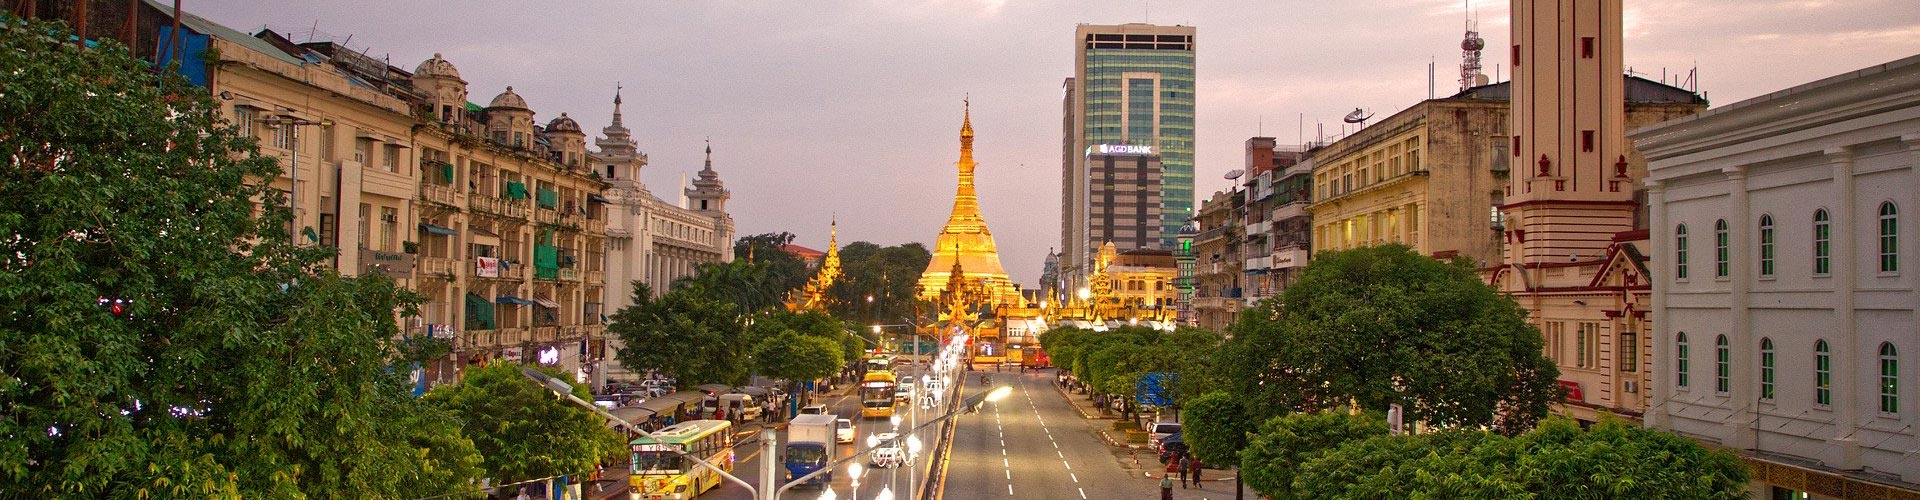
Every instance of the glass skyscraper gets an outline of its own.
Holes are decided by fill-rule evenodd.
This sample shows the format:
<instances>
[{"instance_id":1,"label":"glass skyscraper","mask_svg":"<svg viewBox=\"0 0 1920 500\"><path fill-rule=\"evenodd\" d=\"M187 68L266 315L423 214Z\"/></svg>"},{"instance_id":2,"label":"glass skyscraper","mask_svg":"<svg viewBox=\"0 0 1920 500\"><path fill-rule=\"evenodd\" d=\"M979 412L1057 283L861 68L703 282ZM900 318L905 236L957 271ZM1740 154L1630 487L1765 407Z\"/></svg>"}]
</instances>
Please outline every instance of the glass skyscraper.
<instances>
[{"instance_id":1,"label":"glass skyscraper","mask_svg":"<svg viewBox=\"0 0 1920 500\"><path fill-rule=\"evenodd\" d=\"M1063 236L1062 276L1081 277L1102 241L1090 241L1089 204L1098 202L1089 196L1090 171L1086 156L1090 147L1120 144L1150 146L1163 165L1158 247L1171 249L1177 231L1194 213L1194 181L1195 27L1134 23L1121 25L1077 25L1075 41L1075 77L1067 82L1063 147ZM1133 239L1121 234L1115 242Z\"/></svg>"}]
</instances>

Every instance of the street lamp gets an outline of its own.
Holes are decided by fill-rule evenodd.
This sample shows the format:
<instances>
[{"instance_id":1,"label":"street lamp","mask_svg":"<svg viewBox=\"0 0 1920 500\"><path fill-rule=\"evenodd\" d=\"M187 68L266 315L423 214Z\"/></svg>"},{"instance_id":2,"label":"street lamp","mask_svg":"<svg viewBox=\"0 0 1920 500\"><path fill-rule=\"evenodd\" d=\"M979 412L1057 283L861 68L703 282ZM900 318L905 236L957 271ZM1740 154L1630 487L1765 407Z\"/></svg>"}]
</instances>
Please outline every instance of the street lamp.
<instances>
[{"instance_id":1,"label":"street lamp","mask_svg":"<svg viewBox=\"0 0 1920 500\"><path fill-rule=\"evenodd\" d=\"M970 413L986 402L998 402L1012 393L1011 385L1001 385L982 393L971 396L960 402L959 407L940 416L913 427L906 432L906 436L913 436L922 429L939 423L965 413ZM897 443L902 438L897 435L891 440L880 442L870 434L868 447L847 457L841 458L818 469L811 473L794 479L776 489L770 497L777 499L779 495L792 488L821 475L829 473L842 464L848 463L867 455L879 446ZM890 498L892 494L890 489L884 489L878 498ZM910 437L905 441L909 449L913 449L915 439ZM857 477L857 469L850 466L847 471Z\"/></svg>"},{"instance_id":2,"label":"street lamp","mask_svg":"<svg viewBox=\"0 0 1920 500\"><path fill-rule=\"evenodd\" d=\"M521 374L543 386L558 398L562 398L584 407L642 437L653 438L652 434L637 426L620 418L593 404L579 398L572 393L573 388L571 384L528 367L521 367ZM760 498L760 490L741 479L695 455L689 454L677 447L673 452L693 461L698 465L710 469L725 479L745 487L752 498ZM776 442L772 428L763 430L762 438L767 448L768 464L771 464L772 450Z\"/></svg>"},{"instance_id":3,"label":"street lamp","mask_svg":"<svg viewBox=\"0 0 1920 500\"><path fill-rule=\"evenodd\" d=\"M276 128L283 125L293 127L289 129L290 167L290 174L289 206L292 212L292 220L290 234L290 243L297 244L297 240L300 229L300 215L298 202L300 190L298 184L299 126L316 126L329 127L333 125L332 119L324 119L316 121L283 114L259 121L270 128Z\"/></svg>"}]
</instances>

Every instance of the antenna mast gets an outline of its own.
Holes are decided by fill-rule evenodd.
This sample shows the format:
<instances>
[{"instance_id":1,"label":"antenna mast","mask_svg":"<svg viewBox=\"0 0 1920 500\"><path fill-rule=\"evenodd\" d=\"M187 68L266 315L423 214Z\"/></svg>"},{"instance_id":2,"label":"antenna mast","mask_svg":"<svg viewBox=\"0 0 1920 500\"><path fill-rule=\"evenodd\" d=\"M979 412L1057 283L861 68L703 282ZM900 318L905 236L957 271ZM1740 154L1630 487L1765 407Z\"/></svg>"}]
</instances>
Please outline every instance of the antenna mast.
<instances>
[{"instance_id":1,"label":"antenna mast","mask_svg":"<svg viewBox=\"0 0 1920 500\"><path fill-rule=\"evenodd\" d=\"M1487 84L1488 80L1483 71L1481 55L1486 43L1477 30L1477 22L1472 19L1472 13L1471 0L1465 0L1465 33L1461 43L1462 53L1462 61L1460 65L1460 90L1464 91L1470 88Z\"/></svg>"}]
</instances>

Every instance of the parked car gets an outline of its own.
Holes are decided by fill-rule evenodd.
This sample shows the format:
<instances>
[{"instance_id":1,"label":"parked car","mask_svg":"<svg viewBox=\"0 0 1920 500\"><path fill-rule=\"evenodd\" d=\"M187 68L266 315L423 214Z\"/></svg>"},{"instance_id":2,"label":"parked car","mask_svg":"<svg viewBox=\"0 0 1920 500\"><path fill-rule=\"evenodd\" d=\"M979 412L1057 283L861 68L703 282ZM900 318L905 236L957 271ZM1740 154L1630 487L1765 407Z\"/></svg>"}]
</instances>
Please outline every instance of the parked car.
<instances>
[{"instance_id":1,"label":"parked car","mask_svg":"<svg viewBox=\"0 0 1920 500\"><path fill-rule=\"evenodd\" d=\"M853 443L855 440L855 427L851 419L836 419L836 441L840 443Z\"/></svg>"},{"instance_id":2,"label":"parked car","mask_svg":"<svg viewBox=\"0 0 1920 500\"><path fill-rule=\"evenodd\" d=\"M1182 434L1175 433L1162 440L1158 452L1161 464L1176 460L1181 456L1189 454L1189 448L1183 439Z\"/></svg>"},{"instance_id":3,"label":"parked car","mask_svg":"<svg viewBox=\"0 0 1920 500\"><path fill-rule=\"evenodd\" d=\"M826 405L817 404L815 405L811 405L801 408L799 414L804 415L809 415L826 414Z\"/></svg>"},{"instance_id":4,"label":"parked car","mask_svg":"<svg viewBox=\"0 0 1920 500\"><path fill-rule=\"evenodd\" d=\"M1150 424L1149 428L1150 434L1150 441L1153 450L1157 452L1161 449L1161 445L1163 440L1172 435L1178 434L1181 430L1181 424L1173 422L1157 422Z\"/></svg>"}]
</instances>

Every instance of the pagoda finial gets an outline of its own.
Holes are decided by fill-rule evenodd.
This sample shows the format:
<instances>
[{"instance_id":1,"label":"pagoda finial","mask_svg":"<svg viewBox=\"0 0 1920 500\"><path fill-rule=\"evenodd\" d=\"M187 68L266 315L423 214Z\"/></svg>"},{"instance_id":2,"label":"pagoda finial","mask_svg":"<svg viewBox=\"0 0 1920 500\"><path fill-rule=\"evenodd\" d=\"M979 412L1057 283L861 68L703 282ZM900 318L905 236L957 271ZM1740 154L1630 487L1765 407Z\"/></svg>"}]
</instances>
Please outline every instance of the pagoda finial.
<instances>
[{"instance_id":1,"label":"pagoda finial","mask_svg":"<svg viewBox=\"0 0 1920 500\"><path fill-rule=\"evenodd\" d=\"M830 248L837 248L837 212L830 221Z\"/></svg>"},{"instance_id":2,"label":"pagoda finial","mask_svg":"<svg viewBox=\"0 0 1920 500\"><path fill-rule=\"evenodd\" d=\"M963 97L963 125L961 131L961 136L963 141L963 145L970 147L971 139L974 135L970 122L970 97Z\"/></svg>"},{"instance_id":3,"label":"pagoda finial","mask_svg":"<svg viewBox=\"0 0 1920 500\"><path fill-rule=\"evenodd\" d=\"M613 102L614 104L613 116L612 121L614 126L622 126L622 109L621 111L622 102L621 91L623 87L618 81L616 84L616 95Z\"/></svg>"},{"instance_id":4,"label":"pagoda finial","mask_svg":"<svg viewBox=\"0 0 1920 500\"><path fill-rule=\"evenodd\" d=\"M712 170L712 151L710 138L706 139L705 154L705 170Z\"/></svg>"}]
</instances>

